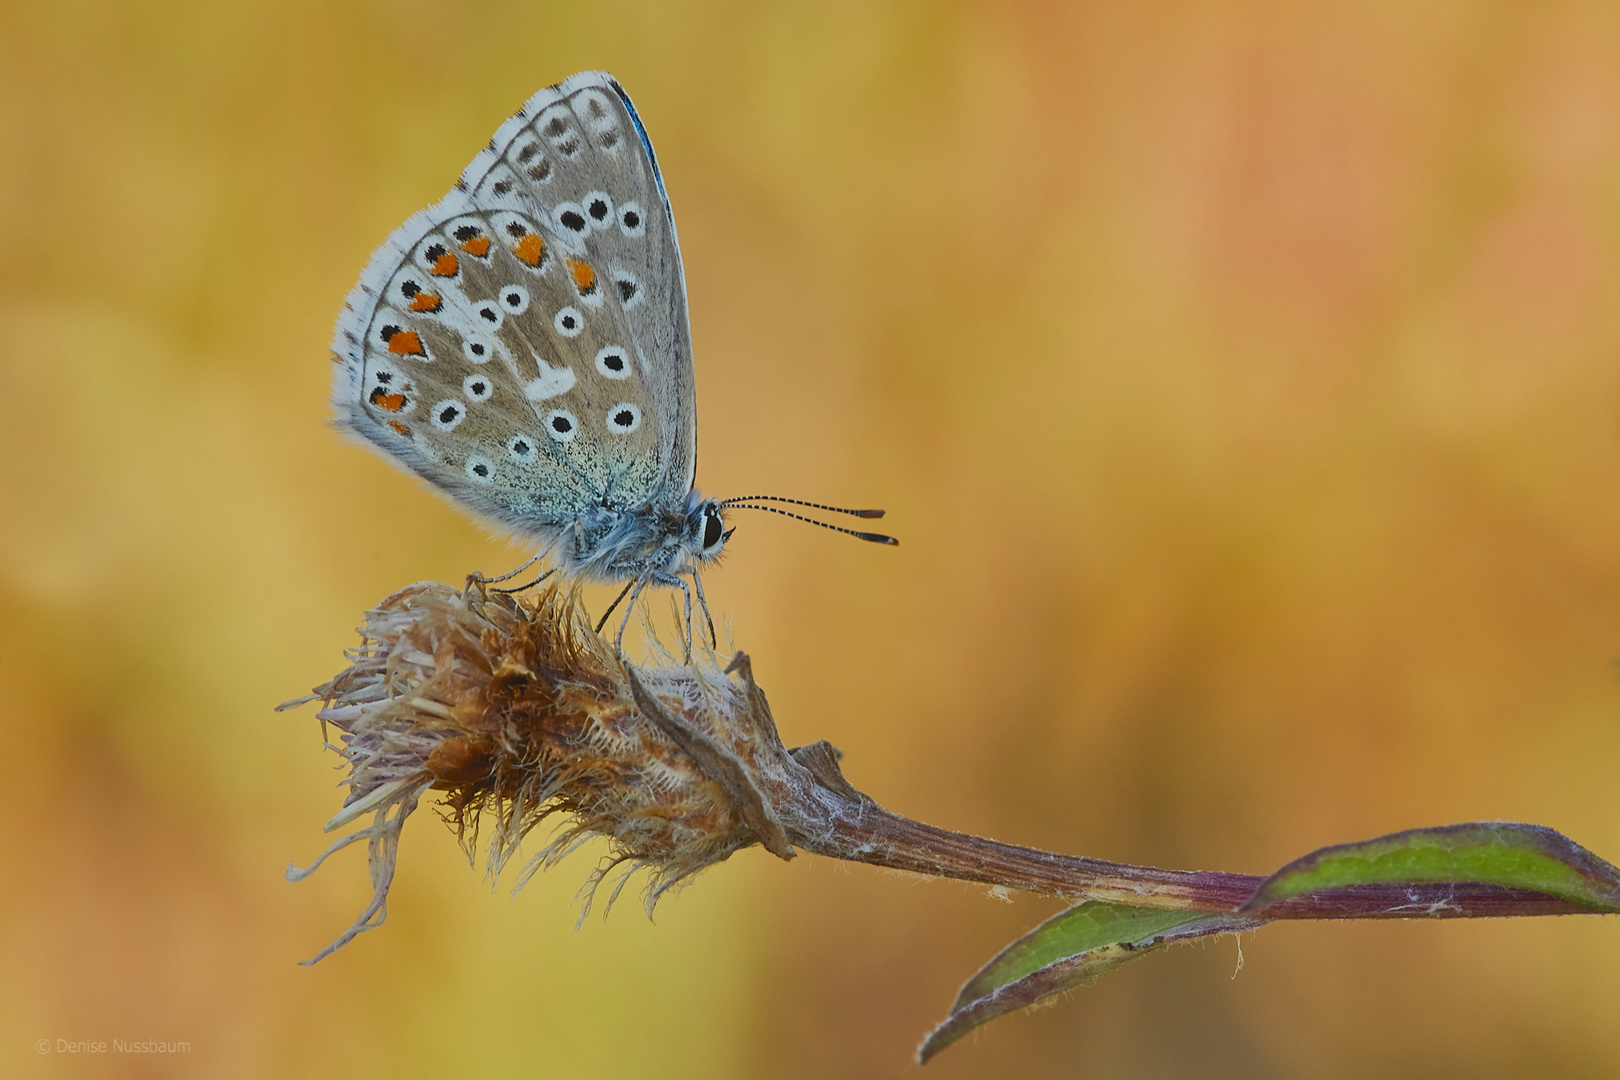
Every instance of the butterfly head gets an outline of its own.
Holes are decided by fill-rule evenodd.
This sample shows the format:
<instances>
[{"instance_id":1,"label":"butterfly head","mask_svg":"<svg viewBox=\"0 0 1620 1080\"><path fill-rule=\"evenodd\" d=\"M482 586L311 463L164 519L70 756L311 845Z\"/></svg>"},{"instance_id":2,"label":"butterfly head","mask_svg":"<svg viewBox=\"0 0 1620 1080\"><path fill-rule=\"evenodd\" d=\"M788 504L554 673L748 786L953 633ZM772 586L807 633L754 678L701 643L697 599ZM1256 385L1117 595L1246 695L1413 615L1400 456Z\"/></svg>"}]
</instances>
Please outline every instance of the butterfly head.
<instances>
[{"instance_id":1,"label":"butterfly head","mask_svg":"<svg viewBox=\"0 0 1620 1080\"><path fill-rule=\"evenodd\" d=\"M688 549L699 562L709 562L719 557L735 529L726 527L724 515L724 504L718 501L706 499L696 503L688 513L687 522L687 537Z\"/></svg>"}]
</instances>

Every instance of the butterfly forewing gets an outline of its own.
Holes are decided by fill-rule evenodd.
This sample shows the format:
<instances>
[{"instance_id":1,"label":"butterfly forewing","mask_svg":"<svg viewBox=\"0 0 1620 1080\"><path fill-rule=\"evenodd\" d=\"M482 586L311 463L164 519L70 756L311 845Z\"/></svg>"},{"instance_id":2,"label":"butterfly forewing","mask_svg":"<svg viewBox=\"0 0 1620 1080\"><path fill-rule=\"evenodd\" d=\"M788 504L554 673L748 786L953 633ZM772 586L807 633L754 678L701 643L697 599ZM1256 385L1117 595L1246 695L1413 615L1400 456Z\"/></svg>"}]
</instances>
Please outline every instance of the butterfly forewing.
<instances>
[{"instance_id":1,"label":"butterfly forewing","mask_svg":"<svg viewBox=\"0 0 1620 1080\"><path fill-rule=\"evenodd\" d=\"M450 195L397 230L373 259L339 323L335 349L342 364L334 399L343 423L458 500L518 533L544 538L597 507L621 511L682 504L693 483L695 414L685 296L675 231L650 147L626 96L608 76L589 72L541 93L499 130Z\"/></svg>"}]
</instances>

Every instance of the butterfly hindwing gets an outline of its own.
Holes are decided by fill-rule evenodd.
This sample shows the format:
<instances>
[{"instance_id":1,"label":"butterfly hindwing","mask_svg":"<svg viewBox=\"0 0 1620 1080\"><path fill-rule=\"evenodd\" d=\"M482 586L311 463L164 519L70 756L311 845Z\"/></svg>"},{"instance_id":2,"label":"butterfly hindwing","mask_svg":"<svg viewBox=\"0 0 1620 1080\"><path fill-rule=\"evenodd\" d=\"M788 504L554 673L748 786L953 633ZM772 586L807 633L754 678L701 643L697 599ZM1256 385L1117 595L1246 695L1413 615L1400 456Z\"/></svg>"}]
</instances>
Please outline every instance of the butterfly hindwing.
<instances>
[{"instance_id":1,"label":"butterfly hindwing","mask_svg":"<svg viewBox=\"0 0 1620 1080\"><path fill-rule=\"evenodd\" d=\"M406 222L375 255L339 322L334 349L341 363L333 401L344 424L460 502L520 534L545 538L596 507L626 512L649 505L680 506L692 485L695 415L685 295L673 222L646 136L621 89L606 74L586 73L539 94L503 126L446 199Z\"/></svg>"}]
</instances>

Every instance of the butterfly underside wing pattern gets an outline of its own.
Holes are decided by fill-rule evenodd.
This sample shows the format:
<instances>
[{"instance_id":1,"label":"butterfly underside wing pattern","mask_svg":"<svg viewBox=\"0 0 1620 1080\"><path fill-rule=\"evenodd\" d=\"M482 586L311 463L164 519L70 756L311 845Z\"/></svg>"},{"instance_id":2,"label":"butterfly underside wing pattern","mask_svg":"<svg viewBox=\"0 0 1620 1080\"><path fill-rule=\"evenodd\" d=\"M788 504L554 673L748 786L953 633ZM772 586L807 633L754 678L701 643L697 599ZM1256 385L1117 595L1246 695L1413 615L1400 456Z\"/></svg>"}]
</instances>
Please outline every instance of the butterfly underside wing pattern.
<instances>
[{"instance_id":1,"label":"butterfly underside wing pattern","mask_svg":"<svg viewBox=\"0 0 1620 1080\"><path fill-rule=\"evenodd\" d=\"M333 348L338 366L333 403L341 424L463 506L552 552L556 564L596 578L636 577L634 560L619 550L632 524L651 542L679 530L694 483L695 399L687 305L674 221L648 138L626 94L610 76L592 71L540 92L501 127L444 200L408 219L376 253L340 316Z\"/></svg>"}]
</instances>

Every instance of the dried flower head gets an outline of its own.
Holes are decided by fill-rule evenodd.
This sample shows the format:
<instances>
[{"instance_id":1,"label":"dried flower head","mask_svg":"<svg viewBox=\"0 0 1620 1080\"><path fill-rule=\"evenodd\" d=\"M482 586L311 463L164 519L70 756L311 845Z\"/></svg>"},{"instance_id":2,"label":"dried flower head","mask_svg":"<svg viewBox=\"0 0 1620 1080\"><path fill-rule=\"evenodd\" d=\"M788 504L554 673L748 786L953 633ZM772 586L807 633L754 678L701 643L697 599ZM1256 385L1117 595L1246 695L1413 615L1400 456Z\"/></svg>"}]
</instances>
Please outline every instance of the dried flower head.
<instances>
[{"instance_id":1,"label":"dried flower head","mask_svg":"<svg viewBox=\"0 0 1620 1080\"><path fill-rule=\"evenodd\" d=\"M753 759L749 736L759 727L735 722L738 713L764 706L743 665L740 680L721 670L711 654L690 665L668 664L634 671L588 626L574 591L553 587L528 602L500 593L427 583L404 588L367 614L360 647L349 652L350 667L294 705L319 698L321 720L341 733L331 747L347 759L349 792L343 808L326 826L329 832L371 814L373 824L336 842L312 867L288 872L294 881L312 872L327 855L362 838L369 840L375 897L358 921L315 960L382 922L402 825L427 791L443 791L442 809L472 859L483 820L490 819L486 869L494 880L537 824L560 811L568 820L523 866L517 885L596 835L608 839L609 855L586 883L585 911L607 872L625 866L612 897L636 869L648 869L647 906L676 884L758 839L731 795L656 720L667 710L678 714L685 730L710 737L723 752Z\"/></svg>"}]
</instances>

